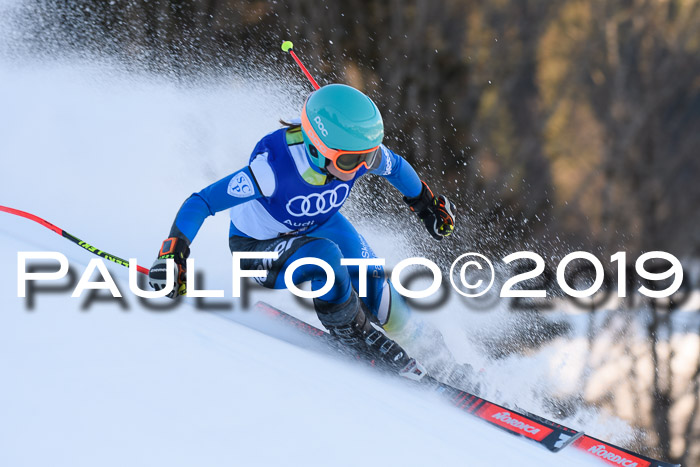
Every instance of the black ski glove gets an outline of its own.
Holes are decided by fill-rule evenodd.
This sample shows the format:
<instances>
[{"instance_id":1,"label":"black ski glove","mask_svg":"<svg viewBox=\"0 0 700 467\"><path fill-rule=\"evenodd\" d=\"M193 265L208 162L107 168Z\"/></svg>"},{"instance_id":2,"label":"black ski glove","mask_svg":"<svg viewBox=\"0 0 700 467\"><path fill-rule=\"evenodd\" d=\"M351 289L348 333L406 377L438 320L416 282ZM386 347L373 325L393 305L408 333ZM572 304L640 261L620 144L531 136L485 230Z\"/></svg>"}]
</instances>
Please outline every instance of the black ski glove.
<instances>
[{"instance_id":1,"label":"black ski glove","mask_svg":"<svg viewBox=\"0 0 700 467\"><path fill-rule=\"evenodd\" d=\"M418 216L424 223L428 231L435 239L440 240L453 232L455 224L454 205L443 195L434 196L432 192L424 181L421 181L422 185L422 189L419 195L413 198L403 198L412 211L416 212Z\"/></svg>"},{"instance_id":2,"label":"black ski glove","mask_svg":"<svg viewBox=\"0 0 700 467\"><path fill-rule=\"evenodd\" d=\"M158 257L153 264L149 272L149 285L157 291L171 286L171 292L166 296L170 298L175 298L181 295L186 295L186 261L189 255L190 251L188 243L185 239L176 237L170 237L163 242ZM166 278L167 263L166 260L171 258L174 259L175 270L174 271L174 284L168 284Z\"/></svg>"}]
</instances>

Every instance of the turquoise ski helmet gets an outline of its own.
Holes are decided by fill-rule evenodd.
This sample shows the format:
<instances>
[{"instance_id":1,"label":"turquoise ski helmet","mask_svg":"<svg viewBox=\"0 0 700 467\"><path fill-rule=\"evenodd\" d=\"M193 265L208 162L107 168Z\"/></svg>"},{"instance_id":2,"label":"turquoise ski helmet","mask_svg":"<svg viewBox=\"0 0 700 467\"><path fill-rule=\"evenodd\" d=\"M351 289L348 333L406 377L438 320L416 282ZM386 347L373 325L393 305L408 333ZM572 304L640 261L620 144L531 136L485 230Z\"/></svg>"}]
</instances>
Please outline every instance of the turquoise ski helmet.
<instances>
[{"instance_id":1,"label":"turquoise ski helmet","mask_svg":"<svg viewBox=\"0 0 700 467\"><path fill-rule=\"evenodd\" d=\"M319 138L324 145L333 150L346 151L365 151L379 146L382 142L384 134L383 121L379 110L373 101L367 96L353 87L341 84L331 84L320 88L309 95L302 111L302 132L307 155L314 166L324 171L328 161L318 144L314 145L312 141L315 137Z\"/></svg>"}]
</instances>

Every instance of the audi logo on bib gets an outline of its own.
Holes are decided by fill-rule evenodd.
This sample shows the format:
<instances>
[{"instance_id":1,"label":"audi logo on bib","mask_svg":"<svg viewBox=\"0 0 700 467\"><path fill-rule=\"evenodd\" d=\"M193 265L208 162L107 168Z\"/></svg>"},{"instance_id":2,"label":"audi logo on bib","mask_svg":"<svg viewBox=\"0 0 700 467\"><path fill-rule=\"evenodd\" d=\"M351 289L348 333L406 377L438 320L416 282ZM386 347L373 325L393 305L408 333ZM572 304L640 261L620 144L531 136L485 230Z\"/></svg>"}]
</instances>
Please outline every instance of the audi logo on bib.
<instances>
[{"instance_id":1,"label":"audi logo on bib","mask_svg":"<svg viewBox=\"0 0 700 467\"><path fill-rule=\"evenodd\" d=\"M297 217L310 216L314 216L327 213L336 208L341 207L349 194L350 189L348 185L342 184L335 188L321 193L313 193L306 196L300 195L293 198L286 205L287 212L291 215Z\"/></svg>"}]
</instances>

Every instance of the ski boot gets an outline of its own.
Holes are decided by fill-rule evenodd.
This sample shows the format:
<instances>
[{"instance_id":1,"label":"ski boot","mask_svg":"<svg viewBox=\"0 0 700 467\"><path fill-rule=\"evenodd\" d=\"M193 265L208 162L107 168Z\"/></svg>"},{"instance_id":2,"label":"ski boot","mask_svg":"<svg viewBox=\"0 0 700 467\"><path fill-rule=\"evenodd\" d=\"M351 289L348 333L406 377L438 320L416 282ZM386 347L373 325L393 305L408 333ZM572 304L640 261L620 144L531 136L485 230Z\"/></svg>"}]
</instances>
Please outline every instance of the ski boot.
<instances>
[{"instance_id":1,"label":"ski boot","mask_svg":"<svg viewBox=\"0 0 700 467\"><path fill-rule=\"evenodd\" d=\"M392 339L404 348L409 350L411 354L420 359L424 366L429 369L430 376L471 392L478 387L472 365L457 362L454 356L446 344L442 334L438 329L414 316L402 296L396 291L391 282L387 281L382 292L382 296L376 319L378 324L390 335Z\"/></svg>"},{"instance_id":2,"label":"ski boot","mask_svg":"<svg viewBox=\"0 0 700 467\"><path fill-rule=\"evenodd\" d=\"M378 366L387 371L397 373L401 376L416 381L422 379L426 373L425 368L414 359L409 357L403 348L374 326L370 320L355 292L353 290L348 300L341 304L335 304L316 299L314 299L314 305L319 319L333 337L342 344L342 349L348 350L353 356L357 356L374 366Z\"/></svg>"},{"instance_id":3,"label":"ski boot","mask_svg":"<svg viewBox=\"0 0 700 467\"><path fill-rule=\"evenodd\" d=\"M446 344L443 335L439 330L427 323L416 320L411 322L399 333L391 335L395 340L411 350L412 354L418 356L429 370L431 376L439 380L478 395L480 391L480 386L476 373L470 363L458 363Z\"/></svg>"}]
</instances>

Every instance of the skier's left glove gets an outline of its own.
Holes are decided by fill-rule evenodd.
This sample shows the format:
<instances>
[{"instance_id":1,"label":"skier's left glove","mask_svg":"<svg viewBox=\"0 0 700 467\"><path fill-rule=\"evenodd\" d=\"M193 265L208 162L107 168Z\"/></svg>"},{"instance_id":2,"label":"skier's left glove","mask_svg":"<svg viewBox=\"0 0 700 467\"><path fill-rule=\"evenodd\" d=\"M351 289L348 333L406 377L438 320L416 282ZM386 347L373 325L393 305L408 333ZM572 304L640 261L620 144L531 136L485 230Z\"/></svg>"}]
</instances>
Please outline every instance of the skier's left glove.
<instances>
[{"instance_id":1,"label":"skier's left glove","mask_svg":"<svg viewBox=\"0 0 700 467\"><path fill-rule=\"evenodd\" d=\"M421 181L422 185L422 189L419 195L413 198L403 198L411 210L417 213L418 217L423 221L428 231L435 239L440 240L445 237L450 235L454 231L455 223L454 205L443 195L434 196L432 192L424 181Z\"/></svg>"},{"instance_id":2,"label":"skier's left glove","mask_svg":"<svg viewBox=\"0 0 700 467\"><path fill-rule=\"evenodd\" d=\"M161 290L164 288L171 288L171 292L166 296L170 298L175 298L181 295L186 295L186 261L190 253L190 249L188 243L185 239L176 237L170 237L163 242L158 257L153 264L149 272L149 285L156 290ZM167 264L166 260L172 258L174 261L175 270L173 272L174 284L168 284L166 272Z\"/></svg>"}]
</instances>

